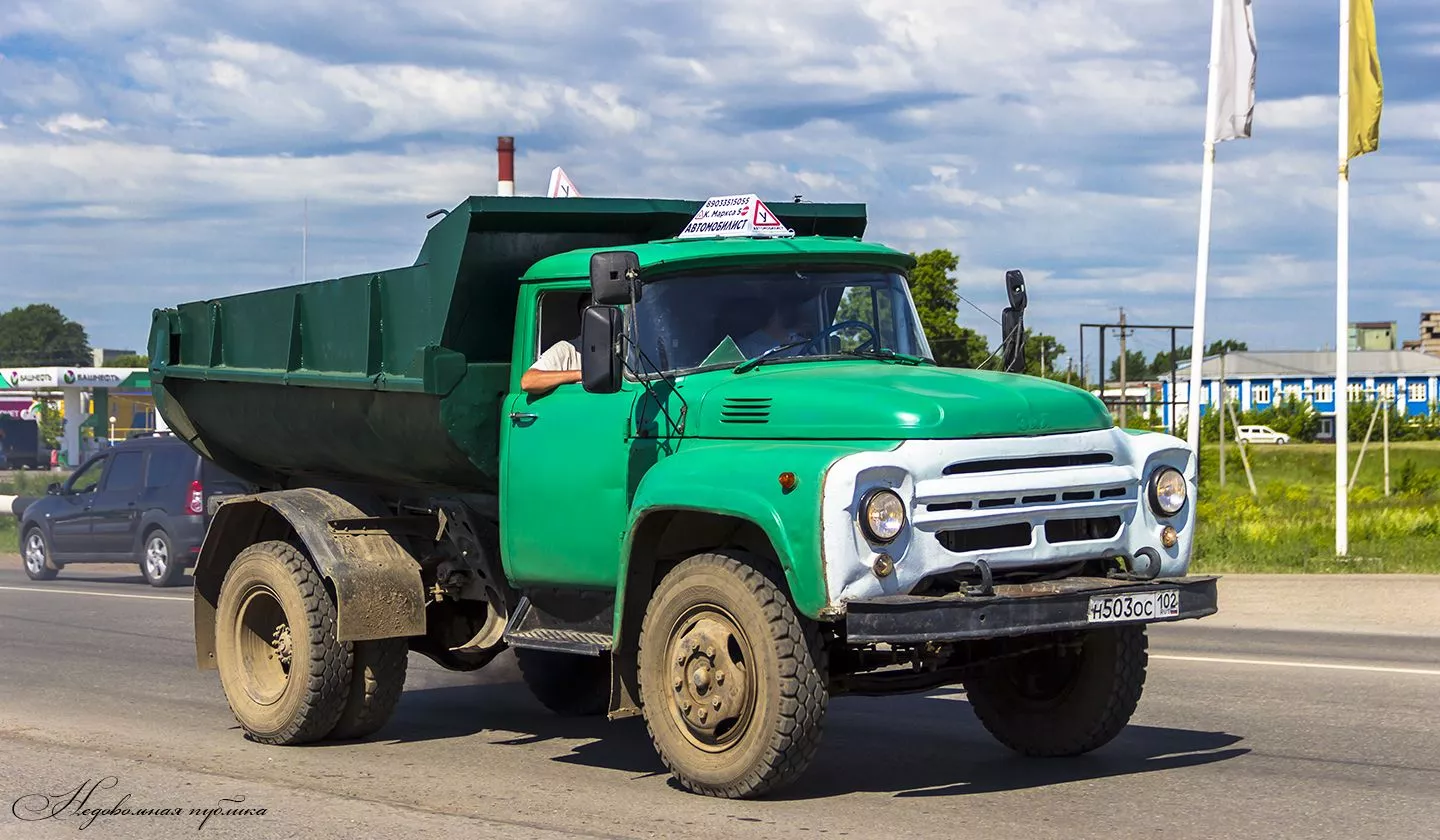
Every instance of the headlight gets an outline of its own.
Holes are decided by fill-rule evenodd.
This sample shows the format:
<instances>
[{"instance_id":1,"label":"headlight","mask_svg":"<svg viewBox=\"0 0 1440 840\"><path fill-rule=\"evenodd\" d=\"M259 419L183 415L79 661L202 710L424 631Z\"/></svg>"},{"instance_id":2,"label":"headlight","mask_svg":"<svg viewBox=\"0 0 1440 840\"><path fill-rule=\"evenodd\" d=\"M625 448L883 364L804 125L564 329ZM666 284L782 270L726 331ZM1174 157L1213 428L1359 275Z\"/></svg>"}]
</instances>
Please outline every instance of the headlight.
<instances>
[{"instance_id":1,"label":"headlight","mask_svg":"<svg viewBox=\"0 0 1440 840\"><path fill-rule=\"evenodd\" d=\"M1182 474L1176 469L1169 467L1162 467L1152 474L1149 490L1149 498L1153 511L1162 516L1173 516L1183 508L1188 494L1187 484Z\"/></svg>"},{"instance_id":2,"label":"headlight","mask_svg":"<svg viewBox=\"0 0 1440 840\"><path fill-rule=\"evenodd\" d=\"M875 542L886 543L893 541L900 533L906 522L904 503L896 493L887 489L877 489L869 492L862 498L860 521L862 529L868 538Z\"/></svg>"}]
</instances>

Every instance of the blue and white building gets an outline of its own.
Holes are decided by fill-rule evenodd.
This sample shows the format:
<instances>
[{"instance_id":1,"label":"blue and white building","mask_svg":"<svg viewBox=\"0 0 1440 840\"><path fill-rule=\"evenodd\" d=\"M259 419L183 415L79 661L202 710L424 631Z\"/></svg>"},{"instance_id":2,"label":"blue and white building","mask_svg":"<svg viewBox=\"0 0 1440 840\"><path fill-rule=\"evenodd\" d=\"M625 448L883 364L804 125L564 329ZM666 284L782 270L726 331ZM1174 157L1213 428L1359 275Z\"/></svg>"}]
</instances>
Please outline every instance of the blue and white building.
<instances>
[{"instance_id":1,"label":"blue and white building","mask_svg":"<svg viewBox=\"0 0 1440 840\"><path fill-rule=\"evenodd\" d=\"M1236 404L1237 410L1261 410L1286 400L1289 395L1312 405L1321 416L1320 438L1333 438L1333 416L1335 409L1335 352L1243 351L1224 355L1224 385L1227 400ZM1425 415L1433 410L1440 397L1440 357L1412 350L1393 351L1352 351L1348 353L1350 401L1382 400L1393 402L1403 416ZM1186 418L1189 395L1189 364L1179 366L1176 398L1172 399L1169 380L1162 382L1164 418L1168 427L1172 411L1181 422ZM1220 393L1221 356L1206 357L1202 366L1201 412L1218 403Z\"/></svg>"}]
</instances>

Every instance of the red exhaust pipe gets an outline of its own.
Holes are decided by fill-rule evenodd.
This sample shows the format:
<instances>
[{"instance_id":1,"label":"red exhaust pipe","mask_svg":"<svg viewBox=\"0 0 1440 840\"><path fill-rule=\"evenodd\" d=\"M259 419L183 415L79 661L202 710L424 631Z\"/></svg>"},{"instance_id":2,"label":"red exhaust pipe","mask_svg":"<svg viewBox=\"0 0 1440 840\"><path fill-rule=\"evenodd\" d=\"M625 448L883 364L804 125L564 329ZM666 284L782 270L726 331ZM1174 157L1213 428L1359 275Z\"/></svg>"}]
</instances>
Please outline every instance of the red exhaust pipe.
<instances>
[{"instance_id":1,"label":"red exhaust pipe","mask_svg":"<svg viewBox=\"0 0 1440 840\"><path fill-rule=\"evenodd\" d=\"M514 138L510 136L499 136L497 140L498 172L497 195L502 196L514 196Z\"/></svg>"}]
</instances>

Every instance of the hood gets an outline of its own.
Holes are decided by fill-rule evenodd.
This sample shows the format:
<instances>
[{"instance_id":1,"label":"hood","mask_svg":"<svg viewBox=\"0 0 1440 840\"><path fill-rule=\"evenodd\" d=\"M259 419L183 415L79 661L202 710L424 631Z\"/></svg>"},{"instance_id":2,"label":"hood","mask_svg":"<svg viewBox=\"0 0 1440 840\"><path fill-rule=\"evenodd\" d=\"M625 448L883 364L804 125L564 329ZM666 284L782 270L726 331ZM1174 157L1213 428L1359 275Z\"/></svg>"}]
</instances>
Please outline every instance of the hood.
<instances>
[{"instance_id":1,"label":"hood","mask_svg":"<svg viewBox=\"0 0 1440 840\"><path fill-rule=\"evenodd\" d=\"M1107 409L1094 395L1074 387L1033 376L858 360L773 364L739 374L724 370L703 376L708 386L699 406L699 420L687 433L715 438L876 439L950 439L1057 434L1110 428L1114 423Z\"/></svg>"}]
</instances>

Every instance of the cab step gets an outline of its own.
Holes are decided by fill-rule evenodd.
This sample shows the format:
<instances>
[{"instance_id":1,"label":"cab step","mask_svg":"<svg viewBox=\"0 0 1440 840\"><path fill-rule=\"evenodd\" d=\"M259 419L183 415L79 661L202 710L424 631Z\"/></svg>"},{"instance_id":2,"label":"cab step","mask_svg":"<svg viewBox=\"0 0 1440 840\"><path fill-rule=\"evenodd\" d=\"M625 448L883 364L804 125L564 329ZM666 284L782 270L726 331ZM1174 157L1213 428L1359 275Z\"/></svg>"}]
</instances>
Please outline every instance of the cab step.
<instances>
[{"instance_id":1,"label":"cab step","mask_svg":"<svg viewBox=\"0 0 1440 840\"><path fill-rule=\"evenodd\" d=\"M587 594L566 597L563 603L565 618L536 606L528 596L523 596L504 634L504 641L511 646L590 656L603 656L613 648L613 637L608 631L612 618L613 596L594 597Z\"/></svg>"}]
</instances>

